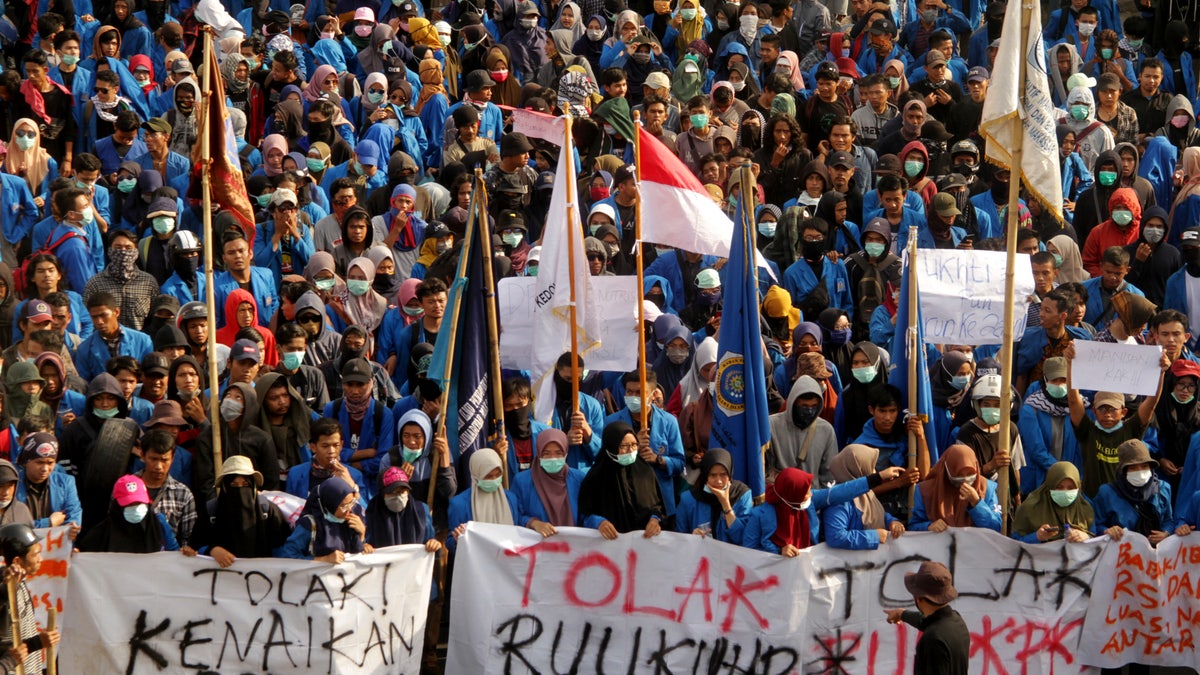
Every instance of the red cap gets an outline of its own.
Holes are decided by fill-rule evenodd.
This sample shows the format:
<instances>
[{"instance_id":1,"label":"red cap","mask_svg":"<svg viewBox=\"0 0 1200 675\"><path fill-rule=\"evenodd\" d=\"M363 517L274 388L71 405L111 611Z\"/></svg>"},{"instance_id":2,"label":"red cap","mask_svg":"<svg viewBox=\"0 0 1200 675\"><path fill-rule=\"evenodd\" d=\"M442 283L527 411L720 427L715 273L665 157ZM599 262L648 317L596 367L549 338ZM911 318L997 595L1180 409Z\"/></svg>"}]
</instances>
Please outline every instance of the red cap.
<instances>
[{"instance_id":1,"label":"red cap","mask_svg":"<svg viewBox=\"0 0 1200 675\"><path fill-rule=\"evenodd\" d=\"M1191 376L1200 379L1200 364L1184 358L1180 358L1173 363L1171 367L1171 374L1176 377Z\"/></svg>"}]
</instances>

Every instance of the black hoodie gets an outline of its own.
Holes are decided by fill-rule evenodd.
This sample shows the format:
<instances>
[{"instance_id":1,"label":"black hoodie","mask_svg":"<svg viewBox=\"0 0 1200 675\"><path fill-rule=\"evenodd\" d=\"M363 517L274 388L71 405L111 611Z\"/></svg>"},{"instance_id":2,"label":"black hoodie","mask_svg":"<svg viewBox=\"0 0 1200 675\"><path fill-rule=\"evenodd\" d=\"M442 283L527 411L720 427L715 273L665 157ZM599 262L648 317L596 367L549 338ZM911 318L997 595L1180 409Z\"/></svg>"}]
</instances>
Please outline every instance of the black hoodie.
<instances>
[{"instance_id":1,"label":"black hoodie","mask_svg":"<svg viewBox=\"0 0 1200 675\"><path fill-rule=\"evenodd\" d=\"M223 460L239 454L247 456L256 470L263 475L263 490L278 490L280 472L277 453L270 435L255 425L259 423L259 402L253 387L244 383L232 383L229 387L238 389L243 396L244 406L239 428L236 432L222 420L220 427ZM211 419L201 426L193 454L194 464L194 490L198 499L210 500L216 497L214 482L216 469L212 448Z\"/></svg>"}]
</instances>

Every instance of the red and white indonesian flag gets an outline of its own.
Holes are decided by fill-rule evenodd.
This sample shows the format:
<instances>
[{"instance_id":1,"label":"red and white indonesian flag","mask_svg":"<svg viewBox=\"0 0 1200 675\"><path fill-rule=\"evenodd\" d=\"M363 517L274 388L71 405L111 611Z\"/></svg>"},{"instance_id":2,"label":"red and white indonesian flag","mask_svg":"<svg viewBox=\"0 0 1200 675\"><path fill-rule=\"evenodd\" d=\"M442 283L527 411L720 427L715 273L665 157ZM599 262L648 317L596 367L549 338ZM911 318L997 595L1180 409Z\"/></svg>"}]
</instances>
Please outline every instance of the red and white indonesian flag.
<instances>
[{"instance_id":1,"label":"red and white indonesian flag","mask_svg":"<svg viewBox=\"0 0 1200 675\"><path fill-rule=\"evenodd\" d=\"M569 144L560 135L557 139L561 147L553 193L542 238L542 248L539 262L534 309L532 384L535 395L535 419L550 424L556 400L553 378L555 363L562 354L571 350L571 312L570 293L573 285L575 296L575 331L578 354L584 358L600 346L600 323L583 242L582 225L573 215L578 212L574 161Z\"/></svg>"},{"instance_id":2,"label":"red and white indonesian flag","mask_svg":"<svg viewBox=\"0 0 1200 675\"><path fill-rule=\"evenodd\" d=\"M639 184L641 199L642 239L646 242L670 246L689 252L728 258L733 234L733 222L718 206L696 177L677 156L656 138L639 126L640 142L640 155L637 159L641 175ZM769 267L761 254L757 252L757 265L769 271Z\"/></svg>"},{"instance_id":3,"label":"red and white indonesian flag","mask_svg":"<svg viewBox=\"0 0 1200 675\"><path fill-rule=\"evenodd\" d=\"M1056 133L1057 112L1050 96L1039 2L1032 3L1028 35L1022 33L1022 0L1009 0L995 63L1011 64L992 72L981 120L980 132L986 139L986 158L993 163L1011 170L1015 179L1019 169L1026 189L1060 222L1063 218L1063 201L1059 159L1059 145ZM1021 167L1013 167L1012 151L1020 143L1022 148ZM1022 58L1026 59L1025 79L1020 82L1018 65ZM1024 91L1023 104L1020 94Z\"/></svg>"}]
</instances>

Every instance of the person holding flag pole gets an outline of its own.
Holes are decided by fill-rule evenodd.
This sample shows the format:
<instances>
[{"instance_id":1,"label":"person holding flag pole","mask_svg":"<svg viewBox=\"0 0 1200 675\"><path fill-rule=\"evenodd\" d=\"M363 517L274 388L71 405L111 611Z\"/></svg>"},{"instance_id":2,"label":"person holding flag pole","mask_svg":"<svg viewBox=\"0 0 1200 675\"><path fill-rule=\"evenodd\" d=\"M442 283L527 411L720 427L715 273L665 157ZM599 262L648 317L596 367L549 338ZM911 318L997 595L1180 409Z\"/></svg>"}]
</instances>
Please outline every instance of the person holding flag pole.
<instances>
[{"instance_id":1,"label":"person holding flag pole","mask_svg":"<svg viewBox=\"0 0 1200 675\"><path fill-rule=\"evenodd\" d=\"M481 248L483 295L485 314L487 323L488 389L492 397L492 433L490 437L494 448L505 460L508 451L503 414L503 398L501 386L502 378L501 374L499 344L499 332L496 301L495 279L492 266L492 243L487 228L487 217L476 217L476 223L479 230L477 234ZM481 196L478 209L481 215L487 213L488 196L482 175L482 169L476 167L475 172L476 186ZM507 461L501 461L503 487L508 488L510 481Z\"/></svg>"},{"instance_id":2,"label":"person holding flag pole","mask_svg":"<svg viewBox=\"0 0 1200 675\"><path fill-rule=\"evenodd\" d=\"M1005 277L1006 296L1001 357L1001 393L1012 391L1015 262L1019 213L1019 200L1022 183L1050 214L1061 223L1063 204L1055 120L1057 115L1049 93L1039 4L1009 0L996 61L1017 64L1016 68L998 69L991 81L981 116L980 133L986 138L986 159L995 165L1011 171L1007 208L1006 241L1007 263ZM1003 508L1002 533L1008 534L1010 499L1009 471L1001 471L998 477L998 499ZM1010 424L1001 424L998 447L1007 449L1011 443Z\"/></svg>"},{"instance_id":3,"label":"person holding flag pole","mask_svg":"<svg viewBox=\"0 0 1200 675\"><path fill-rule=\"evenodd\" d=\"M644 262L642 236L642 192L639 187L635 204L635 247L637 287L640 294L644 288ZM645 334L638 338L638 369L641 401L639 415L642 429L648 428L646 361L647 362ZM640 131L634 137L634 159L637 178L640 185L642 171L641 148L641 111L634 110L633 115L634 126ZM645 303L639 302L637 306L638 316L638 329L644 332L645 320Z\"/></svg>"}]
</instances>

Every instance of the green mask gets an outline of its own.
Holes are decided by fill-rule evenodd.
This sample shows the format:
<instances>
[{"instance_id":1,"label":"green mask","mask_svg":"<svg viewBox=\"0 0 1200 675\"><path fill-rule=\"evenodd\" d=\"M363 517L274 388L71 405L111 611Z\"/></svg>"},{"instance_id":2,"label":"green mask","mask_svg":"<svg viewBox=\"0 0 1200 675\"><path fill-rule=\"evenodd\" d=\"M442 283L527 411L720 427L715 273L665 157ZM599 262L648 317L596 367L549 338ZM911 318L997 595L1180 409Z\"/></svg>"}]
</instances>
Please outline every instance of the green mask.
<instances>
[{"instance_id":1,"label":"green mask","mask_svg":"<svg viewBox=\"0 0 1200 675\"><path fill-rule=\"evenodd\" d=\"M1117 181L1117 173L1114 171L1099 171L1098 176L1099 182L1104 186L1111 186Z\"/></svg>"}]
</instances>

